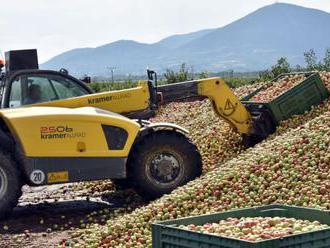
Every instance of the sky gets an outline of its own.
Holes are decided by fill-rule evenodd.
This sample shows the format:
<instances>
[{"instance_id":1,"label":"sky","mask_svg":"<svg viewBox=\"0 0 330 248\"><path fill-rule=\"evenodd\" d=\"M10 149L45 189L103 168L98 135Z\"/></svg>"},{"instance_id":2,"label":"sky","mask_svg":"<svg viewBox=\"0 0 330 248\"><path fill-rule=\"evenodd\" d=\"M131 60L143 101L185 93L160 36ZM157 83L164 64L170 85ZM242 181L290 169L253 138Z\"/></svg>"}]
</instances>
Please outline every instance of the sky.
<instances>
[{"instance_id":1,"label":"sky","mask_svg":"<svg viewBox=\"0 0 330 248\"><path fill-rule=\"evenodd\" d=\"M131 39L139 42L152 43L174 34L187 33L203 29L221 27L230 23L264 6L278 2L284 2L319 9L330 13L330 0L285 0L281 1L267 0L150 0L69 0L1 0L0 29L1 27L0 44L1 54L8 50L38 48L39 62L44 62L56 55L75 48L86 47L95 47L123 39Z\"/></svg>"}]
</instances>

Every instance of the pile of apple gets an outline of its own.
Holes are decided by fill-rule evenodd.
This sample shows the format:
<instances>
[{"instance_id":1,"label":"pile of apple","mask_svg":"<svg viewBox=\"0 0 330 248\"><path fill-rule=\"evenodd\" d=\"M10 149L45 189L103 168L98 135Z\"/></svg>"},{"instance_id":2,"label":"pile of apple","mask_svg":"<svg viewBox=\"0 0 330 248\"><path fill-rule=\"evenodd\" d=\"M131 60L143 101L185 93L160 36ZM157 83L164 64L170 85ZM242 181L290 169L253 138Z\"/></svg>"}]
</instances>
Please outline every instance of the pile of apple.
<instances>
[{"instance_id":1,"label":"pile of apple","mask_svg":"<svg viewBox=\"0 0 330 248\"><path fill-rule=\"evenodd\" d=\"M322 80L327 88L330 90L330 72L327 72L323 71L325 72L320 72L320 75Z\"/></svg>"},{"instance_id":2,"label":"pile of apple","mask_svg":"<svg viewBox=\"0 0 330 248\"><path fill-rule=\"evenodd\" d=\"M217 223L207 223L203 225L198 225L190 224L177 226L180 228L186 230L202 233L210 234L243 240L252 242L256 242L270 239L279 238L301 233L321 230L330 228L330 226L321 223L317 221L300 220L300 219L280 217L244 217L240 218L228 218Z\"/></svg>"},{"instance_id":3,"label":"pile of apple","mask_svg":"<svg viewBox=\"0 0 330 248\"><path fill-rule=\"evenodd\" d=\"M324 114L296 128L290 130L258 145L254 148L250 148L241 154L201 177L181 187L144 207L137 209L130 214L108 221L106 226L91 225L87 234L82 232L81 243L77 242L77 247L84 245L99 245L103 247L151 247L151 223L156 221L172 219L188 216L223 211L230 209L277 203L306 206L330 209L330 177L328 173L330 162L330 112L325 112Z\"/></svg>"},{"instance_id":4,"label":"pile of apple","mask_svg":"<svg viewBox=\"0 0 330 248\"><path fill-rule=\"evenodd\" d=\"M268 83L266 82L256 82L251 85L245 85L234 89L235 95L239 97L240 98L246 97L248 95L254 92L258 89Z\"/></svg>"},{"instance_id":5,"label":"pile of apple","mask_svg":"<svg viewBox=\"0 0 330 248\"><path fill-rule=\"evenodd\" d=\"M249 149L210 172L184 186L179 188L144 207L135 210L131 213L108 221L105 226L95 225L89 226L88 233L81 233L81 243L75 243L76 247L98 245L102 247L151 247L151 223L158 221L229 210L235 208L249 207L274 203L305 206L330 209L330 177L328 172L330 168L330 111L294 129Z\"/></svg>"},{"instance_id":6,"label":"pile of apple","mask_svg":"<svg viewBox=\"0 0 330 248\"><path fill-rule=\"evenodd\" d=\"M203 155L205 175L145 206L135 210L132 213L108 220L107 224L103 226L96 224L89 225L86 230L75 231L73 236L78 237L71 240L73 247L89 246L114 247L151 247L151 223L158 221L227 210L235 208L249 207L274 203L279 203L330 209L330 177L328 172L330 168L330 105L328 100L303 115L295 116L291 119L281 123L276 133L255 147L244 150L235 148L235 144L239 144L239 138L226 127L217 127L220 123L224 126L227 124L214 115L207 101L199 101L191 103L180 103L172 104L161 110L158 121L165 117L182 125L190 130L192 138L197 144ZM330 73L321 73L322 78L330 90ZM227 143L223 139L230 139Z\"/></svg>"},{"instance_id":7,"label":"pile of apple","mask_svg":"<svg viewBox=\"0 0 330 248\"><path fill-rule=\"evenodd\" d=\"M251 98L250 101L258 102L262 102L267 103L265 102L270 102L279 96L286 92L306 79L307 78L303 75L292 75L288 76L285 76L277 81L273 82L270 82L265 85L264 84L264 89Z\"/></svg>"}]
</instances>

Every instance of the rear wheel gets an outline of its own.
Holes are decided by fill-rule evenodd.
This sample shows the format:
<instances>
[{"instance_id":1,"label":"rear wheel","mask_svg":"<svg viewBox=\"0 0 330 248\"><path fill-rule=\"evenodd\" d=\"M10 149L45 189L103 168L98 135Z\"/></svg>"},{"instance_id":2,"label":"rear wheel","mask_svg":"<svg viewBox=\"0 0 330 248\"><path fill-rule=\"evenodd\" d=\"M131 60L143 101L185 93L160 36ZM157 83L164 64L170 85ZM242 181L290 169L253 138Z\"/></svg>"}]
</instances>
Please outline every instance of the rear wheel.
<instances>
[{"instance_id":1,"label":"rear wheel","mask_svg":"<svg viewBox=\"0 0 330 248\"><path fill-rule=\"evenodd\" d=\"M0 153L0 219L8 217L14 207L18 204L18 200L22 193L21 189L22 185L20 178L19 172L14 161L7 155Z\"/></svg>"},{"instance_id":2,"label":"rear wheel","mask_svg":"<svg viewBox=\"0 0 330 248\"><path fill-rule=\"evenodd\" d=\"M183 185L201 175L202 171L202 166L201 157L196 147L188 138L181 134L173 131L158 131L148 135L135 145L132 151L129 161L129 169L132 173L130 179L135 189L143 196L150 199L155 198L170 192L179 186Z\"/></svg>"}]
</instances>

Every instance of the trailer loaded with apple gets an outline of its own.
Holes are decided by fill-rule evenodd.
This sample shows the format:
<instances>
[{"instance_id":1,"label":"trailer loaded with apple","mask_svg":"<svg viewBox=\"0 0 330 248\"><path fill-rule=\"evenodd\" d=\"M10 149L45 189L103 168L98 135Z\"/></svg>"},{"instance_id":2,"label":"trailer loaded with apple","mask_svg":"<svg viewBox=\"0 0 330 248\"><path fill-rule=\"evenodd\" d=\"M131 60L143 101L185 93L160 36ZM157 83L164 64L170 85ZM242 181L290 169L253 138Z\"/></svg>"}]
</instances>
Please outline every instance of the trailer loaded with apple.
<instances>
[{"instance_id":1,"label":"trailer loaded with apple","mask_svg":"<svg viewBox=\"0 0 330 248\"><path fill-rule=\"evenodd\" d=\"M298 248L306 247L311 248L323 248L330 247L330 222L329 211L316 209L275 204L271 205L231 210L223 212L183 218L155 223L152 226L152 247L163 248L169 247L174 248L198 247L209 248Z\"/></svg>"}]
</instances>

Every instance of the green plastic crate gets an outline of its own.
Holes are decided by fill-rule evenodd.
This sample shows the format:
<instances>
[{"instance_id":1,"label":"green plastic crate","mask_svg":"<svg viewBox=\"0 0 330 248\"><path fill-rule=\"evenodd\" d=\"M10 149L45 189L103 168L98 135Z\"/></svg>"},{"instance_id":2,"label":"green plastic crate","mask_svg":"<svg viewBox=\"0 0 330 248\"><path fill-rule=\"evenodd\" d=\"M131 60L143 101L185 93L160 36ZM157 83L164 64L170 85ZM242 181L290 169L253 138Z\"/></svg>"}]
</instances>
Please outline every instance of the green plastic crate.
<instances>
[{"instance_id":1,"label":"green plastic crate","mask_svg":"<svg viewBox=\"0 0 330 248\"><path fill-rule=\"evenodd\" d=\"M250 109L257 109L266 106L272 113L274 121L278 124L280 121L291 118L293 115L302 114L306 111L311 109L311 107L319 104L329 96L329 92L320 77L319 73L312 72L308 73L302 72L304 73L293 73L283 74L271 81L277 81L285 76L291 75L302 74L306 75L306 79L299 84L279 96L272 101L268 103L264 103L249 101L252 97L261 91L265 89L265 87L262 87L256 90L256 91L241 99L242 103Z\"/></svg>"},{"instance_id":2,"label":"green plastic crate","mask_svg":"<svg viewBox=\"0 0 330 248\"><path fill-rule=\"evenodd\" d=\"M256 242L251 242L209 234L204 234L192 231L184 230L177 227L180 225L190 225L188 224L202 225L206 223L217 222L232 217L240 218L241 217L282 217L293 218L312 221L319 221L320 223L330 225L330 211L282 205L270 205L258 207L234 210L225 212L178 219L156 223L152 224L152 247L155 248L290 248L330 248L330 228L317 231L301 233L285 237Z\"/></svg>"}]
</instances>

